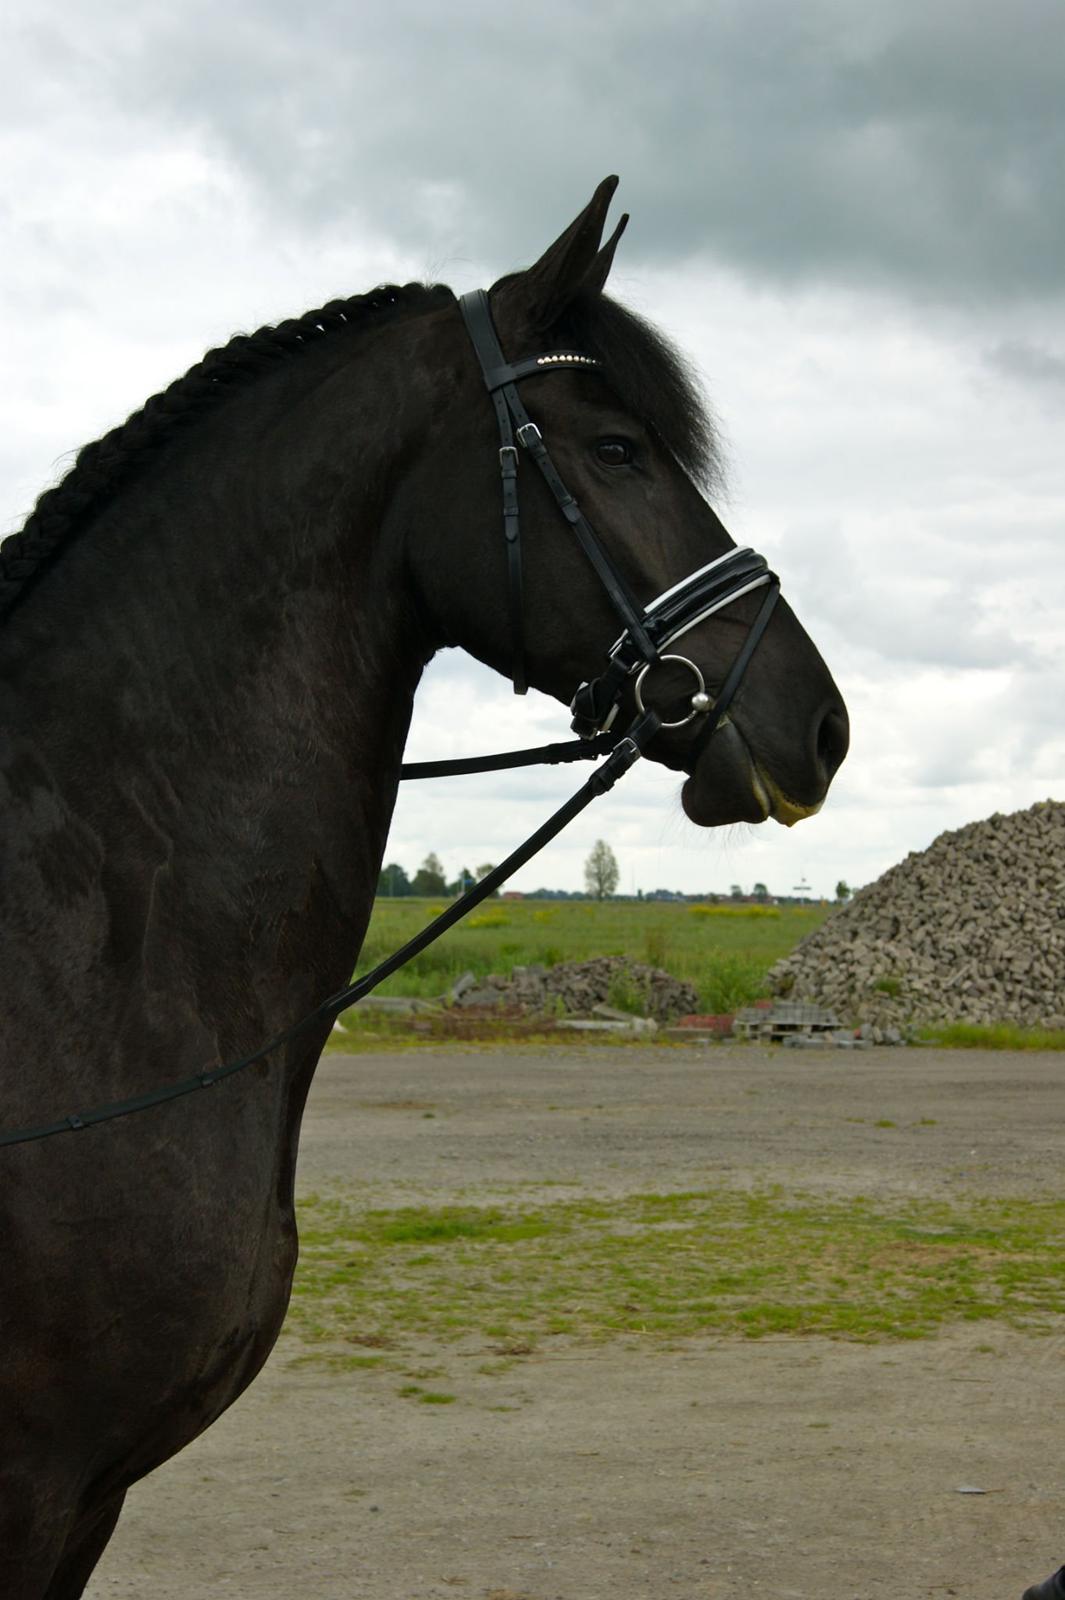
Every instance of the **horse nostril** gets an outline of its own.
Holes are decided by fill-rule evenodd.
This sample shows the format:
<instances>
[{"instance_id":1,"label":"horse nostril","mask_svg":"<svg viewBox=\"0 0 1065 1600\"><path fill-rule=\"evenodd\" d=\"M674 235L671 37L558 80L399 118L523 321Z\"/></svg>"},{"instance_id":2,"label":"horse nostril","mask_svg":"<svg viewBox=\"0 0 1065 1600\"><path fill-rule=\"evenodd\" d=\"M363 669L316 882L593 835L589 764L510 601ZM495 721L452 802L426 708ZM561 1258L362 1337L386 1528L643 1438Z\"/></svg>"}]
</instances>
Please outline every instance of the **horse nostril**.
<instances>
[{"instance_id":1,"label":"horse nostril","mask_svg":"<svg viewBox=\"0 0 1065 1600\"><path fill-rule=\"evenodd\" d=\"M845 710L825 712L817 731L816 747L818 760L826 773L826 780L831 779L846 755L849 743L849 723Z\"/></svg>"}]
</instances>

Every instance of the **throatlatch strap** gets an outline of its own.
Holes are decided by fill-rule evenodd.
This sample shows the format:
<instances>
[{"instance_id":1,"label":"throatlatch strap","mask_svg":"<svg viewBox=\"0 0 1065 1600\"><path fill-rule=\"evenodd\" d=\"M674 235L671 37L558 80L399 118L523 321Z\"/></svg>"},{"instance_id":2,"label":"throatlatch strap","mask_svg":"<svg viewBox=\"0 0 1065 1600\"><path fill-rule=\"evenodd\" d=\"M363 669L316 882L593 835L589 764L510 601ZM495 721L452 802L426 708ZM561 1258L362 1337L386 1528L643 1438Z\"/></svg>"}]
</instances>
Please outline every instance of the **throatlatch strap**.
<instances>
[{"instance_id":1,"label":"throatlatch strap","mask_svg":"<svg viewBox=\"0 0 1065 1600\"><path fill-rule=\"evenodd\" d=\"M596 759L612 750L621 739L622 734L605 732L594 738L560 742L487 756L449 759L433 762L404 763L400 770L401 781L482 773L540 764L557 764Z\"/></svg>"}]
</instances>

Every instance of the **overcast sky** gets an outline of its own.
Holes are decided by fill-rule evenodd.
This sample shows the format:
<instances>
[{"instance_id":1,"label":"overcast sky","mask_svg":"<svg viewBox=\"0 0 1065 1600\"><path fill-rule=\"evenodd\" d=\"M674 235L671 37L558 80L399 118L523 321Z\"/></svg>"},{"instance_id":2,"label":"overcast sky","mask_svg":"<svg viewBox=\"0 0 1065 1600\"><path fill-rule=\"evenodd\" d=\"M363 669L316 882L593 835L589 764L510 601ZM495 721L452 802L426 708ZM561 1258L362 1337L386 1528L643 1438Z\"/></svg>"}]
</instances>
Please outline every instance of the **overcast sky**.
<instances>
[{"instance_id":1,"label":"overcast sky","mask_svg":"<svg viewBox=\"0 0 1065 1600\"><path fill-rule=\"evenodd\" d=\"M461 292L533 260L612 170L622 176L619 204L632 213L611 289L666 328L696 362L725 428L731 468L725 518L736 538L766 552L839 682L852 712L853 748L821 815L789 831L774 824L702 833L681 815L676 776L646 763L514 881L578 888L584 857L598 835L615 847L625 890L671 885L691 890L865 883L948 827L1065 792L1063 613L1065 602L1065 7L1060 0L755 0L413 3L84 3L14 0L1 54L4 385L0 386L0 531L13 531L76 447L113 425L216 342L385 279L438 278ZM387 854L412 870L434 849L450 871L501 857L576 786L571 772L468 778L404 792ZM419 696L410 755L468 752L566 736L566 713L541 696L516 701L504 680L451 651L432 666Z\"/></svg>"}]
</instances>

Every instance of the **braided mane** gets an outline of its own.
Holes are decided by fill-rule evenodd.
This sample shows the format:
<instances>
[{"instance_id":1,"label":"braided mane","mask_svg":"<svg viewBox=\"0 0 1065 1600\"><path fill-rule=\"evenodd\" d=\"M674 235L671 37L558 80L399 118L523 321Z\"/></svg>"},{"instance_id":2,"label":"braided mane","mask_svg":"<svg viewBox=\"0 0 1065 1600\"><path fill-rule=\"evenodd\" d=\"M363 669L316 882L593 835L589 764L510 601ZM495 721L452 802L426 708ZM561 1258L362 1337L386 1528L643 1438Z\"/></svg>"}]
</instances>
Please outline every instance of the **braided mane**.
<instances>
[{"instance_id":1,"label":"braided mane","mask_svg":"<svg viewBox=\"0 0 1065 1600\"><path fill-rule=\"evenodd\" d=\"M284 358L316 346L322 338L384 312L427 307L453 297L447 286L384 285L358 296L334 300L297 318L265 326L250 335L237 334L225 345L211 350L182 376L147 401L123 423L80 450L71 469L58 485L43 492L21 530L0 542L0 617L10 611L36 576L78 532L79 524L176 432Z\"/></svg>"}]
</instances>

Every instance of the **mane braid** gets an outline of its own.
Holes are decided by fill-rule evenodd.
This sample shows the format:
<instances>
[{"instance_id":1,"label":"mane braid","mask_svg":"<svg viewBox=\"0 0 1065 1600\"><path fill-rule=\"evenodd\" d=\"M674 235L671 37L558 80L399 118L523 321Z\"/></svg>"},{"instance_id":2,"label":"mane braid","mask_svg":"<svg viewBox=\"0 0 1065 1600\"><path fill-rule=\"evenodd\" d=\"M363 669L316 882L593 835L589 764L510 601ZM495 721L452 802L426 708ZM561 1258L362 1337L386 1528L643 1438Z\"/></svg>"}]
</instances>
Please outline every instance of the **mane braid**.
<instances>
[{"instance_id":1,"label":"mane braid","mask_svg":"<svg viewBox=\"0 0 1065 1600\"><path fill-rule=\"evenodd\" d=\"M58 485L43 492L21 530L0 542L0 618L12 609L30 584L76 534L80 523L137 470L178 428L192 422L281 359L313 347L328 334L354 326L378 312L427 306L452 295L444 286L384 285L359 296L334 300L297 318L265 326L250 335L237 334L224 346L212 349L195 365L102 438L81 448L71 469Z\"/></svg>"}]
</instances>

